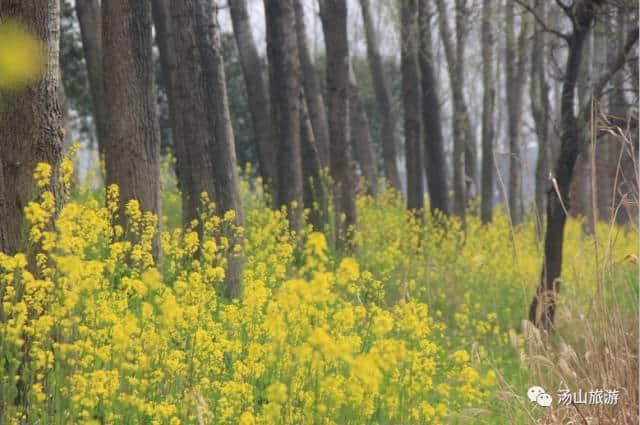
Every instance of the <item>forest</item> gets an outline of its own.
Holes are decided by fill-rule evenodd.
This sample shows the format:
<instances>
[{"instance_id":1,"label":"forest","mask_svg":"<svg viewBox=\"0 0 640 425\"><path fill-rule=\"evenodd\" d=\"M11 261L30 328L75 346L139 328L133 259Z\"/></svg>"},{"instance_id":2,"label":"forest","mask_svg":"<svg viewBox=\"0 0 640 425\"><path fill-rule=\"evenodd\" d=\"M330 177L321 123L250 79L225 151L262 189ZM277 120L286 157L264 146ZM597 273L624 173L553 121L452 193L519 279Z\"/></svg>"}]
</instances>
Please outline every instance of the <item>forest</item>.
<instances>
[{"instance_id":1,"label":"forest","mask_svg":"<svg viewBox=\"0 0 640 425\"><path fill-rule=\"evenodd\" d=\"M629 0L0 0L0 425L127 424L171 425L362 424L639 424L639 250L639 4Z\"/></svg>"}]
</instances>

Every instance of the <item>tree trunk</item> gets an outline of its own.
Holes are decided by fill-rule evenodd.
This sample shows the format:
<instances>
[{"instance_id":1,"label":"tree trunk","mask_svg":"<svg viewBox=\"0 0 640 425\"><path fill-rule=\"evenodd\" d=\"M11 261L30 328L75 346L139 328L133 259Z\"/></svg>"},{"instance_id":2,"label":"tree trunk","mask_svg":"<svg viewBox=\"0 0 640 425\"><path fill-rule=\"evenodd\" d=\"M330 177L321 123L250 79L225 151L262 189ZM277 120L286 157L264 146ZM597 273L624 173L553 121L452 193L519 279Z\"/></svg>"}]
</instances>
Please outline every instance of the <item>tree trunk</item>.
<instances>
[{"instance_id":1,"label":"tree trunk","mask_svg":"<svg viewBox=\"0 0 640 425\"><path fill-rule=\"evenodd\" d=\"M264 0L267 25L267 49L269 58L272 113L278 147L278 173L276 179L276 205L291 208L289 216L291 228L297 231L301 229L301 209L303 201L302 174L300 146L300 97L301 81L299 56L295 28L295 15L293 0L272 1Z\"/></svg>"},{"instance_id":2,"label":"tree trunk","mask_svg":"<svg viewBox=\"0 0 640 425\"><path fill-rule=\"evenodd\" d=\"M322 166L316 143L307 105L306 94L302 88L300 101L301 109L301 148L303 179L303 195L304 207L309 210L309 219L313 227L317 231L324 231L327 223L328 215L328 200L325 182L322 178Z\"/></svg>"},{"instance_id":3,"label":"tree trunk","mask_svg":"<svg viewBox=\"0 0 640 425\"><path fill-rule=\"evenodd\" d=\"M193 186L187 147L183 138L177 137L176 128L178 124L176 120L176 114L178 113L174 91L175 80L173 81L177 66L176 52L174 45L173 32L170 5L169 0L152 0L152 11L160 61L162 80L168 99L169 114L171 122L172 140L176 161L177 185L181 192L182 206L182 223L185 228L189 225L192 214L187 212L193 210L192 204Z\"/></svg>"},{"instance_id":4,"label":"tree trunk","mask_svg":"<svg viewBox=\"0 0 640 425\"><path fill-rule=\"evenodd\" d=\"M391 105L391 98L388 86L385 80L382 62L379 51L378 42L372 20L369 0L360 0L362 11L367 47L367 54L377 103L381 120L381 138L385 176L395 190L401 191L401 184L397 164L397 160L394 117Z\"/></svg>"},{"instance_id":5,"label":"tree trunk","mask_svg":"<svg viewBox=\"0 0 640 425\"><path fill-rule=\"evenodd\" d=\"M139 200L141 211L151 212L160 218L160 187L159 183L160 157L159 128L157 123L152 55L151 4L144 2L131 2L124 0L109 0L102 3L103 43L103 56L107 126L108 130L105 145L106 183L108 187L114 184L118 186L120 191L120 222L126 230L126 219L123 208L129 200L135 199ZM159 254L159 238L155 237L153 250L156 260Z\"/></svg>"},{"instance_id":6,"label":"tree trunk","mask_svg":"<svg viewBox=\"0 0 640 425\"><path fill-rule=\"evenodd\" d=\"M329 131L325 106L315 68L312 61L307 42L304 10L303 5L301 0L294 0L294 5L296 17L296 33L302 73L302 78L309 117L313 130L315 143L320 160L322 168L329 167Z\"/></svg>"},{"instance_id":7,"label":"tree trunk","mask_svg":"<svg viewBox=\"0 0 640 425\"><path fill-rule=\"evenodd\" d=\"M524 72L526 56L525 43L527 32L527 16L523 15L519 34L516 38L514 12L514 5L513 1L507 1L505 8L505 23L506 27L505 34L505 63L508 124L508 132L510 151L509 184L508 199L511 221L514 226L520 224L523 218L522 170L524 166L521 153L520 128L522 104L522 92L524 81Z\"/></svg>"},{"instance_id":8,"label":"tree trunk","mask_svg":"<svg viewBox=\"0 0 640 425\"><path fill-rule=\"evenodd\" d=\"M368 117L360 96L360 90L352 68L351 67L350 72L349 101L351 124L351 135L355 154L355 158L359 163L368 193L373 196L377 196L378 190L378 182L377 163L374 149L371 137Z\"/></svg>"},{"instance_id":9,"label":"tree trunk","mask_svg":"<svg viewBox=\"0 0 640 425\"><path fill-rule=\"evenodd\" d=\"M209 0L196 0L195 32L197 48L200 58L204 83L204 103L206 110L208 129L208 149L213 166L216 205L218 214L222 216L229 211L235 211L234 225L242 227L244 223L244 215L240 197L234 137L229 111L219 26L217 18L217 11ZM228 265L225 280L225 294L231 298L239 297L242 292L242 268L244 261L243 256L232 251L227 259ZM242 246L242 235L230 232L227 236L234 246Z\"/></svg>"},{"instance_id":10,"label":"tree trunk","mask_svg":"<svg viewBox=\"0 0 640 425\"><path fill-rule=\"evenodd\" d=\"M492 31L492 7L491 0L483 0L481 32L482 58L483 98L482 127L482 148L481 219L484 224L491 222L493 215L494 181L494 162L493 145L495 132L494 123L495 88L494 83L495 76L493 70L494 41Z\"/></svg>"},{"instance_id":11,"label":"tree trunk","mask_svg":"<svg viewBox=\"0 0 640 425\"><path fill-rule=\"evenodd\" d=\"M276 181L276 141L274 137L274 130L271 120L272 118L270 108L268 87L263 70L262 60L260 59L252 33L246 0L229 0L229 7L233 25L233 29L237 45L247 92L249 107L254 127L260 172L264 183L270 186L273 194Z\"/></svg>"},{"instance_id":12,"label":"tree trunk","mask_svg":"<svg viewBox=\"0 0 640 425\"><path fill-rule=\"evenodd\" d=\"M26 242L23 238L25 227L23 210L36 194L33 173L38 163L45 162L51 165L52 171L50 182L46 189L52 191L59 203L61 198L58 180L58 169L61 159L63 132L61 131L62 115L59 93L60 88L59 73L59 47L60 15L59 2L55 0L41 1L7 0L0 3L0 21L16 19L22 22L39 39L43 41L42 52L44 63L43 74L38 80L19 90L0 93L0 217L0 251L11 255L26 248Z\"/></svg>"},{"instance_id":13,"label":"tree trunk","mask_svg":"<svg viewBox=\"0 0 640 425\"><path fill-rule=\"evenodd\" d=\"M168 53L175 59L170 71L171 81L170 99L173 98L171 113L172 128L183 199L183 220L186 225L199 217L201 194L206 193L210 200L218 202L215 184L214 163L219 158L211 157L209 141L215 138L208 125L213 118L207 108L208 93L204 67L198 48L196 14L198 10L197 0L187 0L178 2L168 1L171 17L170 23L172 44Z\"/></svg>"},{"instance_id":14,"label":"tree trunk","mask_svg":"<svg viewBox=\"0 0 640 425\"><path fill-rule=\"evenodd\" d=\"M550 151L549 147L551 103L549 97L550 87L547 82L545 73L546 53L545 45L546 41L545 32L536 21L535 25L531 55L531 68L529 94L531 105L531 110L535 125L535 130L538 143L538 155L535 174L535 208L537 235L543 236L543 225L542 218L546 204L545 200L547 191L551 188L548 177L550 170ZM544 19L547 15L544 0L536 0L535 7Z\"/></svg>"},{"instance_id":15,"label":"tree trunk","mask_svg":"<svg viewBox=\"0 0 640 425\"><path fill-rule=\"evenodd\" d=\"M448 195L446 161L440 112L440 105L434 69L434 61L432 47L430 13L428 9L429 0L419 0L419 20L420 44L418 56L421 74L420 84L422 97L422 113L424 149L424 166L427 177L427 183L430 202L430 209L432 213L438 210L446 215L450 214Z\"/></svg>"},{"instance_id":16,"label":"tree trunk","mask_svg":"<svg viewBox=\"0 0 640 425\"><path fill-rule=\"evenodd\" d=\"M99 0L76 0L76 13L79 23L84 55L86 63L90 90L99 152L104 155L104 141L108 136L106 135L107 129L106 125L107 121L106 113L103 70L102 29L101 8Z\"/></svg>"},{"instance_id":17,"label":"tree trunk","mask_svg":"<svg viewBox=\"0 0 640 425\"><path fill-rule=\"evenodd\" d=\"M349 63L349 55L347 31L347 7L346 0L320 0L321 15L325 39L327 62L326 70L330 143L330 168L335 188L335 204L336 214L339 219L337 223L340 237L340 243L350 243L353 228L356 222L355 187L355 180L351 168L351 148L349 142L349 101L348 97ZM344 213L344 224L341 218Z\"/></svg>"},{"instance_id":18,"label":"tree trunk","mask_svg":"<svg viewBox=\"0 0 640 425\"><path fill-rule=\"evenodd\" d=\"M459 92L458 96L458 118L455 118L461 127L460 132L464 142L464 164L465 195L467 206L470 199L476 198L478 185L477 166L477 148L468 110L467 105L464 99L465 75L465 53L469 13L467 0L456 0L455 5L456 42L455 47L455 70L456 88Z\"/></svg>"},{"instance_id":19,"label":"tree trunk","mask_svg":"<svg viewBox=\"0 0 640 425\"><path fill-rule=\"evenodd\" d=\"M417 89L420 85L418 65L418 0L402 0L401 5L401 26L402 30L401 45L402 89L403 96L405 145L407 172L407 203L408 209L412 210L416 216L421 216L424 205L423 173L420 126L421 104L420 93Z\"/></svg>"},{"instance_id":20,"label":"tree trunk","mask_svg":"<svg viewBox=\"0 0 640 425\"><path fill-rule=\"evenodd\" d=\"M543 264L540 283L529 310L529 318L538 328L553 329L558 285L562 266L562 253L566 212L569 208L569 191L576 160L579 152L581 143L579 139L582 124L578 121L575 111L575 92L580 69L584 44L595 14L602 0L588 0L571 9L572 32L567 36L568 50L562 89L561 112L561 142L560 155L554 171L558 193L554 190L549 191L547 202L547 218ZM599 88L593 88L597 97Z\"/></svg>"},{"instance_id":21,"label":"tree trunk","mask_svg":"<svg viewBox=\"0 0 640 425\"><path fill-rule=\"evenodd\" d=\"M437 8L438 8L440 33L448 65L450 85L452 93L452 102L453 114L452 119L454 148L453 153L453 168L454 204L453 211L455 215L461 218L464 224L465 220L467 203L467 178L472 179L471 176L465 176L465 172L474 170L472 166L466 167L464 162L476 160L471 156L464 153L475 145L468 112L463 92L464 80L463 46L457 45L464 42L464 9L464 2L459 0L456 3L456 43L454 43L448 21L446 5L444 0L436 0Z\"/></svg>"}]
</instances>

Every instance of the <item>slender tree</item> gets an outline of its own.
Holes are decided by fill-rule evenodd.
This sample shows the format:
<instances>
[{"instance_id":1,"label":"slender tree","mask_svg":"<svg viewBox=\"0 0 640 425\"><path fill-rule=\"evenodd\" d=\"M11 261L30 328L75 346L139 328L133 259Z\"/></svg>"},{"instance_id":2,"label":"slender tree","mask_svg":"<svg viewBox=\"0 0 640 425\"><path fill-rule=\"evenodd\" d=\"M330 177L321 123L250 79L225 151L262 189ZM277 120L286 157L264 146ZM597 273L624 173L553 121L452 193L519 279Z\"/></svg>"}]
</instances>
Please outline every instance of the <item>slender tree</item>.
<instances>
[{"instance_id":1,"label":"slender tree","mask_svg":"<svg viewBox=\"0 0 640 425\"><path fill-rule=\"evenodd\" d=\"M349 67L349 50L347 32L347 5L346 0L320 0L321 16L325 40L327 61L326 74L330 143L330 170L335 186L335 207L338 218L345 217L344 223L338 223L342 242L348 242L351 238L351 228L356 224L355 181L351 168L351 149L349 141L349 99L348 95Z\"/></svg>"},{"instance_id":2,"label":"slender tree","mask_svg":"<svg viewBox=\"0 0 640 425\"><path fill-rule=\"evenodd\" d=\"M296 19L296 31L301 68L302 74L302 78L309 117L314 134L314 138L322 168L329 166L329 132L325 105L320 86L314 65L312 61L307 41L304 9L302 0L294 0L294 4Z\"/></svg>"},{"instance_id":3,"label":"slender tree","mask_svg":"<svg viewBox=\"0 0 640 425\"><path fill-rule=\"evenodd\" d=\"M538 155L535 174L535 206L538 234L542 236L542 215L545 210L545 196L549 186L548 176L550 169L550 151L549 147L551 103L549 97L550 88L546 78L545 66L546 62L546 33L538 21L535 22L531 54L531 64L529 94L531 105L531 110L535 125L535 130L538 143ZM546 19L547 9L545 0L536 0L534 7L540 14L542 19Z\"/></svg>"},{"instance_id":4,"label":"slender tree","mask_svg":"<svg viewBox=\"0 0 640 425\"><path fill-rule=\"evenodd\" d=\"M420 91L416 89L420 86L420 81L418 65L418 0L401 0L401 25L402 29L401 48L402 88L404 113L405 152L407 167L407 206L419 216L424 206L423 172L421 144L421 104Z\"/></svg>"},{"instance_id":5,"label":"slender tree","mask_svg":"<svg viewBox=\"0 0 640 425\"><path fill-rule=\"evenodd\" d=\"M381 130L382 152L385 176L393 188L399 191L401 190L401 184L397 164L396 142L395 131L395 122L391 104L391 96L389 90L388 84L385 79L381 56L379 50L378 42L372 20L370 4L369 0L360 0L367 46L367 54L378 108L381 119Z\"/></svg>"},{"instance_id":6,"label":"slender tree","mask_svg":"<svg viewBox=\"0 0 640 425\"><path fill-rule=\"evenodd\" d=\"M422 97L422 114L424 150L424 166L426 173L431 212L438 210L446 215L450 214L447 183L447 169L442 131L440 104L434 68L434 61L431 34L431 13L429 9L429 0L419 0L419 23L420 45L418 54L420 69L420 85Z\"/></svg>"},{"instance_id":7,"label":"slender tree","mask_svg":"<svg viewBox=\"0 0 640 425\"><path fill-rule=\"evenodd\" d=\"M436 0L439 17L439 23L440 33L448 66L449 81L452 94L452 104L453 114L452 119L454 148L453 153L453 175L454 201L453 212L457 216L465 219L467 203L467 188L468 182L473 180L473 176L467 175L469 171L473 171L473 165L465 166L466 162L470 161L475 162L473 151L475 144L468 111L463 91L464 83L464 64L463 60L464 55L465 27L466 23L464 17L466 16L464 0L456 0L456 36L454 41L449 25L447 9L444 0Z\"/></svg>"},{"instance_id":8,"label":"slender tree","mask_svg":"<svg viewBox=\"0 0 640 425\"><path fill-rule=\"evenodd\" d=\"M525 78L524 70L526 57L525 42L527 36L528 16L524 14L521 21L519 35L516 36L515 27L514 1L508 0L505 5L505 63L508 129L510 151L509 182L508 200L511 220L515 226L523 220L522 181L522 169L524 165L521 154L520 127L522 112L522 95Z\"/></svg>"},{"instance_id":9,"label":"slender tree","mask_svg":"<svg viewBox=\"0 0 640 425\"><path fill-rule=\"evenodd\" d=\"M74 3L79 24L90 89L98 146L100 152L104 154L104 141L107 136L105 99L103 69L102 34L101 5L99 0L79 0Z\"/></svg>"},{"instance_id":10,"label":"slender tree","mask_svg":"<svg viewBox=\"0 0 640 425\"><path fill-rule=\"evenodd\" d=\"M301 209L303 202L302 172L300 148L300 97L301 83L300 65L296 33L294 4L292 0L273 1L264 0L267 25L267 51L269 59L270 93L272 104L272 120L274 124L277 143L278 173L276 177L276 206L290 206L295 202L295 206L290 212L290 221L292 229L299 230L301 226Z\"/></svg>"},{"instance_id":11,"label":"slender tree","mask_svg":"<svg viewBox=\"0 0 640 425\"><path fill-rule=\"evenodd\" d=\"M350 68L349 95L349 101L351 124L351 137L356 161L359 163L362 174L365 180L367 191L371 195L376 196L378 192L378 182L377 161L371 137L369 122L364 105L361 98L359 86L352 68Z\"/></svg>"},{"instance_id":12,"label":"slender tree","mask_svg":"<svg viewBox=\"0 0 640 425\"><path fill-rule=\"evenodd\" d=\"M492 4L491 0L483 0L482 13L481 34L482 56L483 99L482 122L482 149L481 218L483 223L488 223L492 221L493 211L494 179L494 161L493 144L495 131L494 126L495 93L493 68L494 52L494 45L492 29Z\"/></svg>"},{"instance_id":13,"label":"slender tree","mask_svg":"<svg viewBox=\"0 0 640 425\"><path fill-rule=\"evenodd\" d=\"M45 162L52 166L52 174L46 189L51 191L59 201L58 167L61 159L63 133L61 129L62 121L62 107L60 103L59 54L60 5L57 0L8 0L0 2L0 22L15 20L25 25L27 30L43 42L40 52L43 56L44 66L41 77L24 88L0 93L0 251L11 255L25 248L24 231L24 209L36 193L33 173L38 163Z\"/></svg>"},{"instance_id":14,"label":"slender tree","mask_svg":"<svg viewBox=\"0 0 640 425\"><path fill-rule=\"evenodd\" d=\"M251 29L246 0L228 0L235 38L238 50L247 92L248 102L254 128L260 173L264 182L271 185L271 190L275 189L276 157L277 151L275 147L274 130L271 120L271 114L268 88L262 61L259 55Z\"/></svg>"},{"instance_id":15,"label":"slender tree","mask_svg":"<svg viewBox=\"0 0 640 425\"><path fill-rule=\"evenodd\" d=\"M540 284L529 309L529 319L540 328L553 329L554 323L558 280L561 276L564 229L567 211L570 207L569 191L577 156L584 147L583 141L579 138L586 114L589 110L590 103L576 108L575 99L578 76L581 71L581 63L584 44L593 21L600 8L603 7L604 0L587 0L563 9L571 22L571 32L567 34L554 32L566 41L568 49L562 85L561 116L561 140L560 155L554 169L553 182L554 190L549 191L547 202L546 227L543 263ZM627 36L624 46L616 55L605 72L595 80L591 93L594 99L598 99L607 83L624 64L628 53L638 40L638 31L636 26Z\"/></svg>"}]
</instances>

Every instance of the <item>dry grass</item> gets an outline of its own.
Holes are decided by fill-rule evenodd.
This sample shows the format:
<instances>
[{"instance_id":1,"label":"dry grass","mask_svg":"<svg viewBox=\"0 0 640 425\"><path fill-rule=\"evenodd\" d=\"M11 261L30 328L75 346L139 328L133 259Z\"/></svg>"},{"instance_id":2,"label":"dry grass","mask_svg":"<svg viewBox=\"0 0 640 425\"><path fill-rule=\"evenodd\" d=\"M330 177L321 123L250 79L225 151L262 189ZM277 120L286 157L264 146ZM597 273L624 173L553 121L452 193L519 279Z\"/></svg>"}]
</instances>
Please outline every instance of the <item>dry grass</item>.
<instances>
[{"instance_id":1,"label":"dry grass","mask_svg":"<svg viewBox=\"0 0 640 425\"><path fill-rule=\"evenodd\" d=\"M598 266L596 271L597 293L588 306L578 301L565 298L558 310L555 332L549 334L536 328L528 321L523 321L520 332L511 331L510 336L512 346L521 352L520 363L522 368L528 370L529 384L542 386L554 399L551 408L542 408L530 402L523 393L502 379L502 390L498 395L502 405L513 405L512 412L504 415L514 423L563 424L598 425L618 424L623 425L639 424L639 335L638 302L629 298L638 296L638 281L625 286L611 284L616 265L620 263L620 259L614 259L609 255L614 238L616 217L624 210L631 217L638 217L638 176L637 145L633 143L629 128L623 129L612 125L604 116L600 121L600 131L612 134L623 145L618 162L614 187L616 204L612 206L612 216L608 240L597 245ZM582 392L598 389L620 390L619 402L612 406L600 404L576 404L562 405L558 403L558 392L566 388L573 392L581 388ZM623 173L621 167L623 160L633 161L633 177L629 180L629 172ZM591 187L597 188L595 170L592 166ZM638 256L630 254L624 260L638 264ZM638 231L638 222L632 220L628 225L634 231Z\"/></svg>"}]
</instances>

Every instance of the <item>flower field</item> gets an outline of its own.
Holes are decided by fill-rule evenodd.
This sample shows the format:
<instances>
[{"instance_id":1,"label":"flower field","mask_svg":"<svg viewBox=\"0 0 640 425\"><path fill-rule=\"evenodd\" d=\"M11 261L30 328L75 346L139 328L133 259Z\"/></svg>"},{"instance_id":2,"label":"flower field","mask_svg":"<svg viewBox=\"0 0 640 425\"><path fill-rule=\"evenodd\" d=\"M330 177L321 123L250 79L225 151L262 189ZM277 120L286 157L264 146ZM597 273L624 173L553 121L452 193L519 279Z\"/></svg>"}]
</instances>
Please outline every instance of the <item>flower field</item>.
<instances>
[{"instance_id":1,"label":"flower field","mask_svg":"<svg viewBox=\"0 0 640 425\"><path fill-rule=\"evenodd\" d=\"M532 367L530 345L521 326L539 278L542 253L533 218L514 230L503 212L487 227L471 215L464 230L454 219L427 216L421 225L407 210L399 195L386 190L376 198L361 196L358 201L359 220L351 251L337 253L330 228L322 234L307 227L297 235L289 230L285 212L267 209L259 183L244 178L245 228L234 228L232 214L219 218L206 198L199 223L177 227L180 196L168 172L164 178L165 215L161 232L161 258L156 262L151 254L157 219L141 211L136 201L127 203L128 228L118 226L117 187L109 187L106 198L86 185L73 186L71 161L66 160L59 175L67 189L66 201L50 228L57 202L45 186L52 170L44 163L36 171L36 181L41 183L39 200L26 206L30 249L13 257L0 253L0 350L1 354L0 411L6 424L385 424L528 423L546 413L527 404L525 393L533 379L559 380L552 367ZM595 297L620 297L621 326L637 327L637 266L631 261L638 251L638 231L600 224L595 235L584 236L580 219L570 219L565 237L565 263L559 302L558 334L553 338L580 346L573 329L578 313L592 311ZM243 298L231 301L221 296L227 257L241 251L245 257ZM229 232L244 235L244 246L230 246ZM609 289L606 296L599 292L604 281Z\"/></svg>"}]
</instances>

